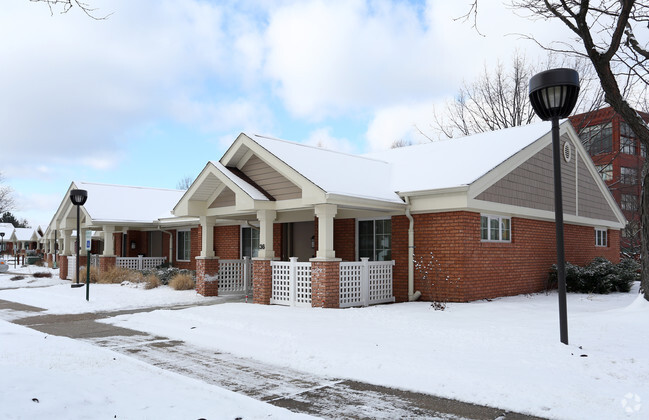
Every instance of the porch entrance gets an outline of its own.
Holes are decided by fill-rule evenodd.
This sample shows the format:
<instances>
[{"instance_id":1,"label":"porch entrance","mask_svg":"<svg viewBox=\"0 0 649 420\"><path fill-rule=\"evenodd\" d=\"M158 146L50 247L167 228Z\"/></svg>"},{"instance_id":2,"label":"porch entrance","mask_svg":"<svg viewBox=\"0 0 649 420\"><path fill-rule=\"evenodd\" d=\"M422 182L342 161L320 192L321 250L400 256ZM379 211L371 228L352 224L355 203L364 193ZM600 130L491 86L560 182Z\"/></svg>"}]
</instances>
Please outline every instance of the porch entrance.
<instances>
[{"instance_id":1,"label":"porch entrance","mask_svg":"<svg viewBox=\"0 0 649 420\"><path fill-rule=\"evenodd\" d=\"M311 258L315 257L315 225L314 221L284 223L282 227L282 260L286 261L291 257L297 257L297 261L306 262Z\"/></svg>"}]
</instances>

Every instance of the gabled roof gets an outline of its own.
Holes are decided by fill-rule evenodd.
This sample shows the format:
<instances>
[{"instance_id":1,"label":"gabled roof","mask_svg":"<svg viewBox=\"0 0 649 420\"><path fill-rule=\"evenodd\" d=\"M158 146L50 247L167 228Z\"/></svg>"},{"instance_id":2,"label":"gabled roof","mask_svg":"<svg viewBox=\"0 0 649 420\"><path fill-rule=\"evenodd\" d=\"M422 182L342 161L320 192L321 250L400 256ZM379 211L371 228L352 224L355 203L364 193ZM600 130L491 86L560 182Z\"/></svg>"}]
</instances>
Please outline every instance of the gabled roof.
<instances>
[{"instance_id":1,"label":"gabled roof","mask_svg":"<svg viewBox=\"0 0 649 420\"><path fill-rule=\"evenodd\" d=\"M169 217L171 210L185 192L184 190L162 189L145 187L127 186L82 182L72 183L76 188L88 190L88 199L83 207L93 222L123 222L148 223L155 222L160 218ZM64 200L70 201L67 195Z\"/></svg>"},{"instance_id":2,"label":"gabled roof","mask_svg":"<svg viewBox=\"0 0 649 420\"><path fill-rule=\"evenodd\" d=\"M512 156L549 133L549 123L538 123L525 126L521 126L454 139L445 140L393 149L369 154L365 156L388 162L392 167L390 186L393 191L400 192L430 191L464 186L468 186Z\"/></svg>"},{"instance_id":3,"label":"gabled roof","mask_svg":"<svg viewBox=\"0 0 649 420\"><path fill-rule=\"evenodd\" d=\"M9 239L13 233L15 228L12 223L0 223L0 232L1 232L5 233L4 240L9 240Z\"/></svg>"},{"instance_id":4,"label":"gabled roof","mask_svg":"<svg viewBox=\"0 0 649 420\"><path fill-rule=\"evenodd\" d=\"M40 240L40 236L36 230L32 228L15 228L15 229L11 237L11 241L16 241L25 242L25 241L36 242Z\"/></svg>"},{"instance_id":5,"label":"gabled roof","mask_svg":"<svg viewBox=\"0 0 649 420\"><path fill-rule=\"evenodd\" d=\"M253 141L279 159L326 193L331 194L362 198L401 203L402 201L390 186L390 165L384 161L365 156L348 154L321 148L253 134L245 134Z\"/></svg>"}]
</instances>

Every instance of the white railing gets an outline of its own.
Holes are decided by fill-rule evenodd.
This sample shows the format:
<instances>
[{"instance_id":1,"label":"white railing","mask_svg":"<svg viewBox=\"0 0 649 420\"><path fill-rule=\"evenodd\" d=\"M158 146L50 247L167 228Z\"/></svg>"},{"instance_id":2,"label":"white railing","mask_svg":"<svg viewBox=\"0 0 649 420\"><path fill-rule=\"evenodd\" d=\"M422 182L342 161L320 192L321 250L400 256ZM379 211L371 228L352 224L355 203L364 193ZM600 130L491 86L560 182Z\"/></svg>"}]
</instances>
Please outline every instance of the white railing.
<instances>
[{"instance_id":1,"label":"white railing","mask_svg":"<svg viewBox=\"0 0 649 420\"><path fill-rule=\"evenodd\" d=\"M366 258L362 258L360 262L340 262L340 307L365 306L382 303L394 302L393 289L393 271L394 261L381 261L371 262Z\"/></svg>"},{"instance_id":2,"label":"white railing","mask_svg":"<svg viewBox=\"0 0 649 420\"><path fill-rule=\"evenodd\" d=\"M272 277L272 283L270 303L274 304L290 306L311 306L311 262L297 262L297 257L291 257L289 262L275 261L271 261Z\"/></svg>"},{"instance_id":3,"label":"white railing","mask_svg":"<svg viewBox=\"0 0 649 420\"><path fill-rule=\"evenodd\" d=\"M252 263L249 257L244 257L244 259L238 260L219 260L218 285L218 295L231 293L236 294L244 293L249 295L252 288Z\"/></svg>"},{"instance_id":4,"label":"white railing","mask_svg":"<svg viewBox=\"0 0 649 420\"><path fill-rule=\"evenodd\" d=\"M68 256L67 259L68 259L67 274L66 279L69 280L73 280L74 282L76 275L76 255L74 256Z\"/></svg>"},{"instance_id":5,"label":"white railing","mask_svg":"<svg viewBox=\"0 0 649 420\"><path fill-rule=\"evenodd\" d=\"M138 270L151 269L156 267L162 264L166 261L166 257L147 257L140 256L136 257L116 257L116 266L125 268L129 269Z\"/></svg>"},{"instance_id":6,"label":"white railing","mask_svg":"<svg viewBox=\"0 0 649 420\"><path fill-rule=\"evenodd\" d=\"M90 263L91 267L94 267L99 268L100 264L99 263L99 255L97 254L91 254L90 259Z\"/></svg>"}]
</instances>

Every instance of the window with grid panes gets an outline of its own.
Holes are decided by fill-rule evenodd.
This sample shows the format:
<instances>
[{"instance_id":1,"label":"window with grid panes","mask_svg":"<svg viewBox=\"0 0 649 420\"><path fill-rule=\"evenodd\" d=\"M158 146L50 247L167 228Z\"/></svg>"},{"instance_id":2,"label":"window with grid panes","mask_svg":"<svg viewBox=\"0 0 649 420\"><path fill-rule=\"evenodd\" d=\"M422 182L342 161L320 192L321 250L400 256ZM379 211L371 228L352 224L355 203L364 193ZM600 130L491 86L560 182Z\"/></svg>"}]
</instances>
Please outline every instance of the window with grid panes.
<instances>
[{"instance_id":1,"label":"window with grid panes","mask_svg":"<svg viewBox=\"0 0 649 420\"><path fill-rule=\"evenodd\" d=\"M391 261L391 219L380 219L376 220L358 220L358 242L359 258L367 257L372 261Z\"/></svg>"},{"instance_id":2,"label":"window with grid panes","mask_svg":"<svg viewBox=\"0 0 649 420\"><path fill-rule=\"evenodd\" d=\"M491 215L481 215L481 240L486 241L507 242L511 242L511 218Z\"/></svg>"}]
</instances>

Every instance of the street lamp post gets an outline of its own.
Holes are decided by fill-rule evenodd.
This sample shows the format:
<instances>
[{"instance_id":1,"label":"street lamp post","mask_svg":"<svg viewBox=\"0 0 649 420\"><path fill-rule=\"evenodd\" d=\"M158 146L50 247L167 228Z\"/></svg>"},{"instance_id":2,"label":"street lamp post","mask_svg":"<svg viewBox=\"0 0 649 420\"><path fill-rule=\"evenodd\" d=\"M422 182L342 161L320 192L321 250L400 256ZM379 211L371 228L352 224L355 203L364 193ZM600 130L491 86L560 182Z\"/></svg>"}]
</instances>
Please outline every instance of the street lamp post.
<instances>
[{"instance_id":1,"label":"street lamp post","mask_svg":"<svg viewBox=\"0 0 649 420\"><path fill-rule=\"evenodd\" d=\"M561 178L561 161L559 129L559 119L568 117L572 111L576 103L579 91L579 75L575 70L563 68L544 71L535 75L529 81L529 96L531 104L536 114L544 121L552 120L552 134L554 181L555 218L559 306L560 328L560 339L563 344L568 344L567 305L566 300L565 262L564 247L564 235Z\"/></svg>"},{"instance_id":2,"label":"street lamp post","mask_svg":"<svg viewBox=\"0 0 649 420\"><path fill-rule=\"evenodd\" d=\"M2 240L2 242L0 246L0 251L4 252L4 240L5 232L0 232L0 237Z\"/></svg>"},{"instance_id":3,"label":"street lamp post","mask_svg":"<svg viewBox=\"0 0 649 420\"><path fill-rule=\"evenodd\" d=\"M79 256L80 248L80 206L85 204L87 197L87 191L80 189L73 189L70 193L70 197L71 201L77 208L77 223L76 258L76 283L71 284L71 287L81 287L85 285L79 282L79 268L80 260Z\"/></svg>"}]
</instances>

